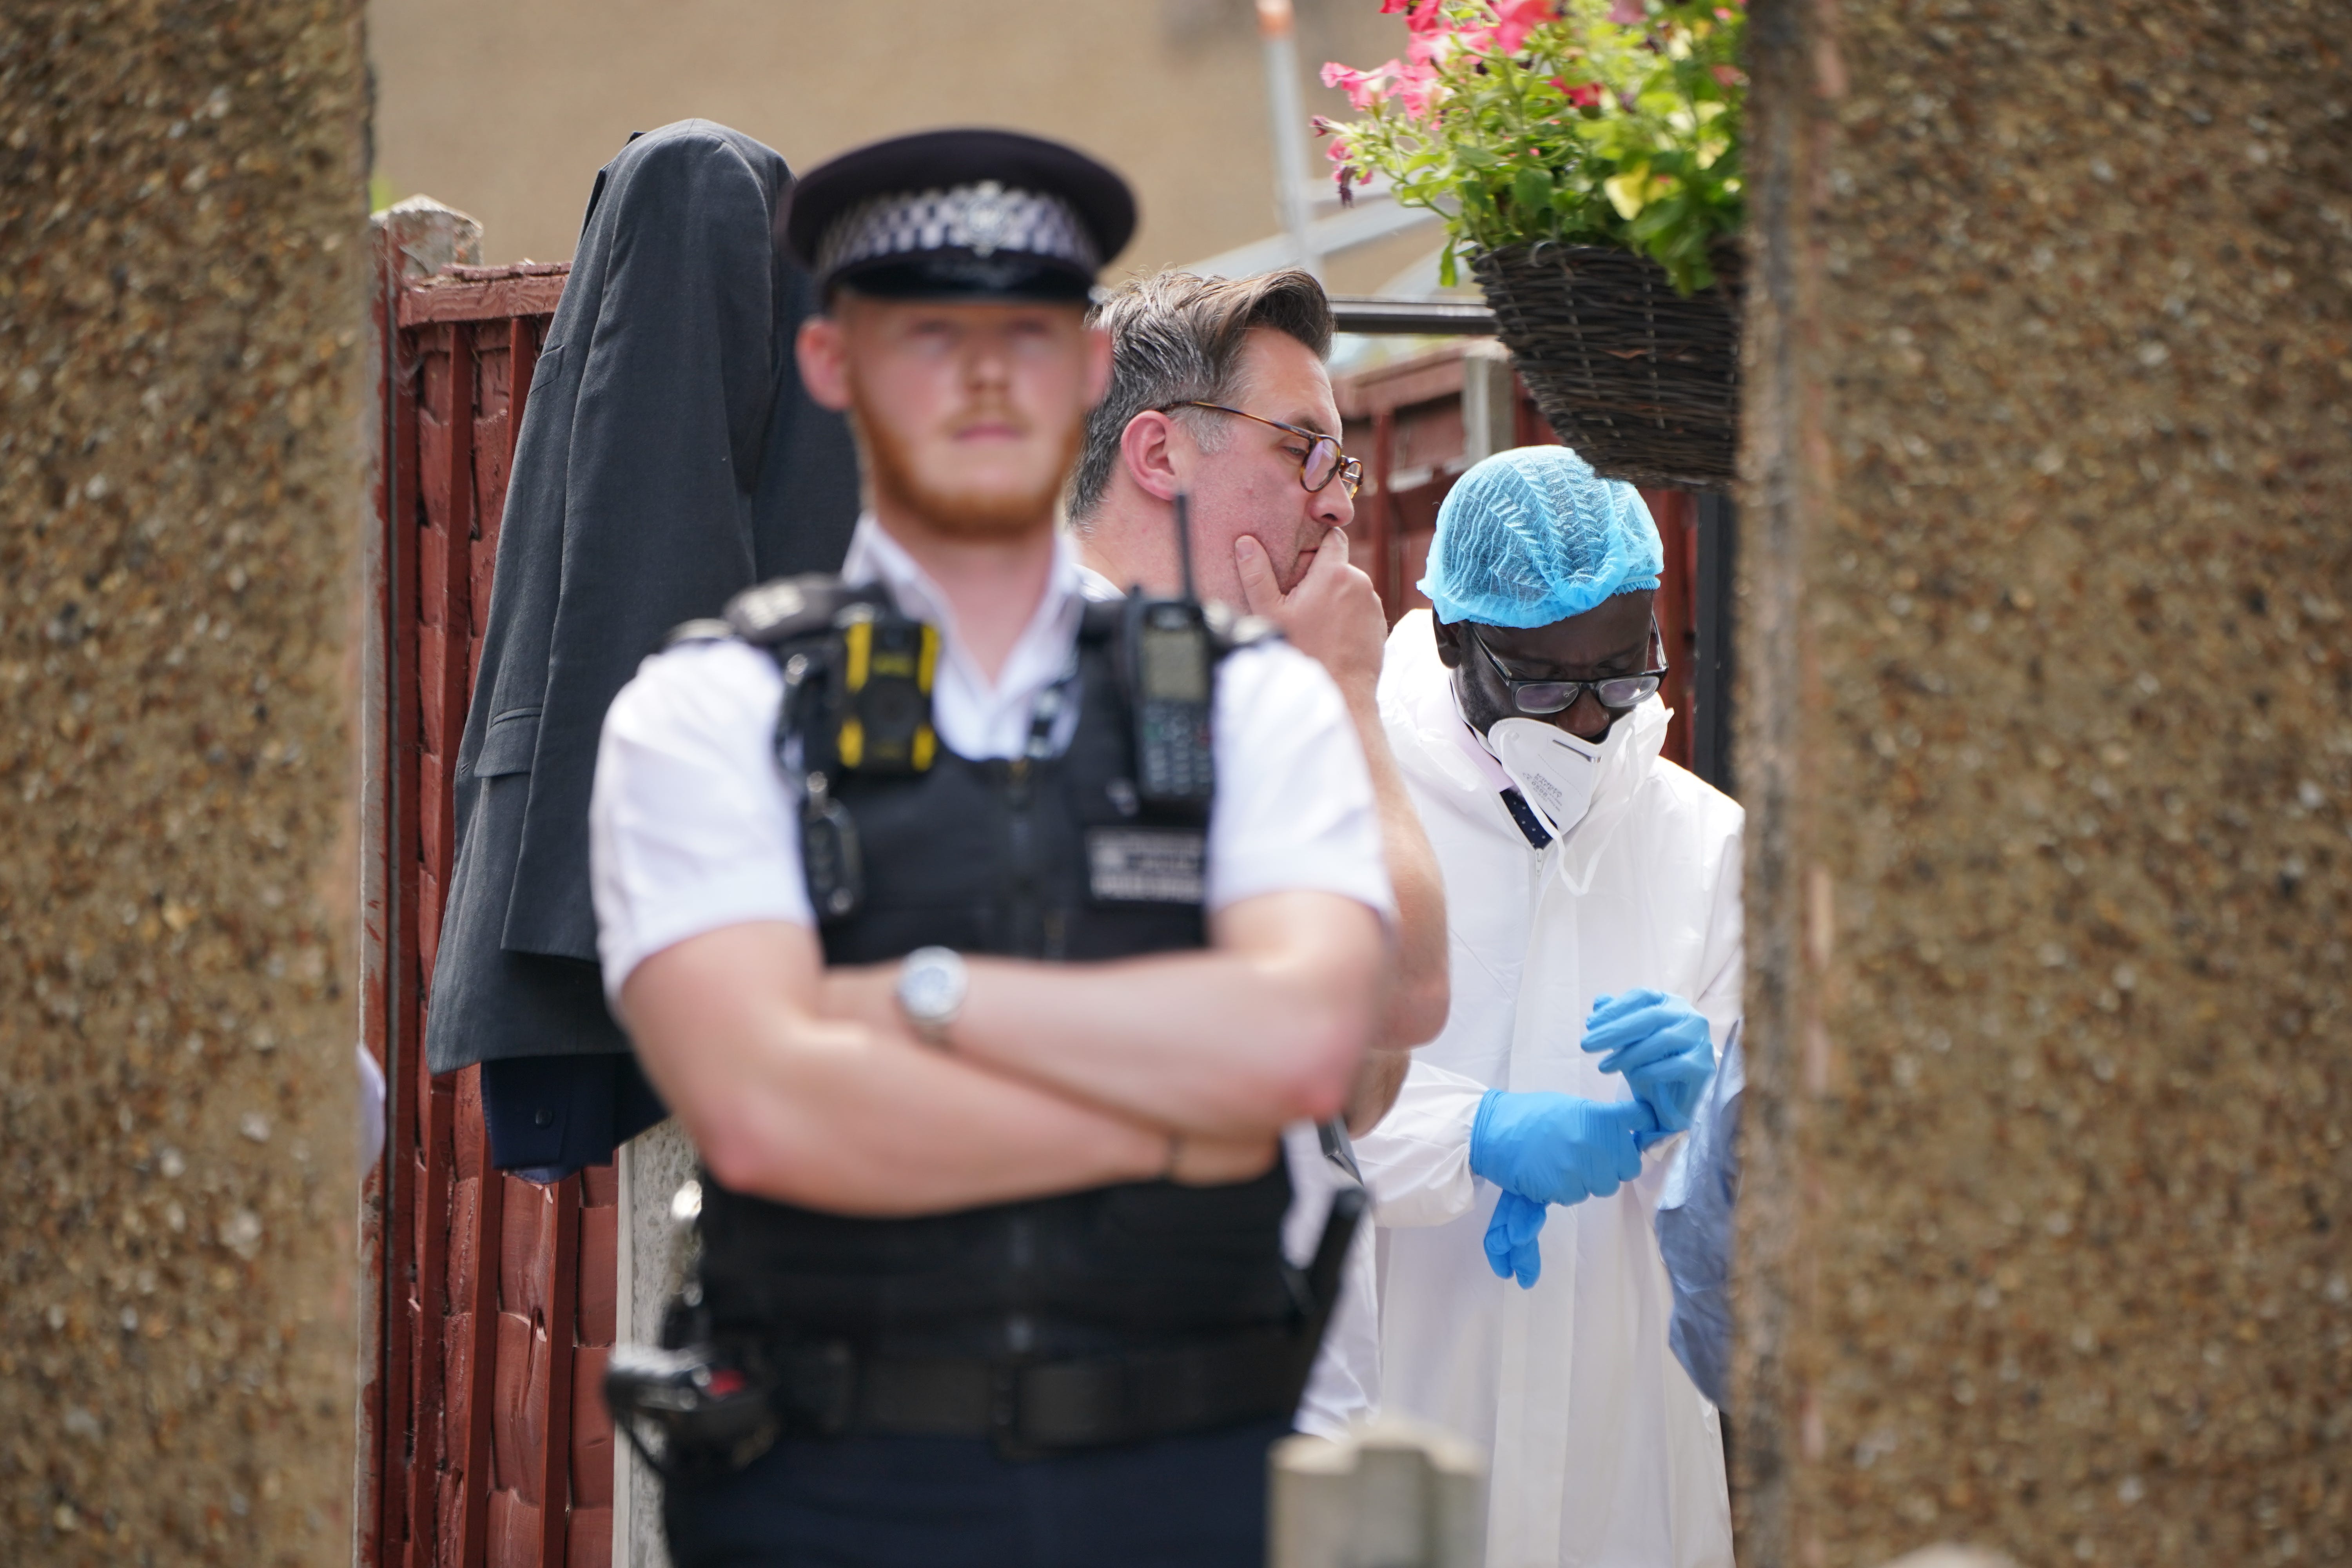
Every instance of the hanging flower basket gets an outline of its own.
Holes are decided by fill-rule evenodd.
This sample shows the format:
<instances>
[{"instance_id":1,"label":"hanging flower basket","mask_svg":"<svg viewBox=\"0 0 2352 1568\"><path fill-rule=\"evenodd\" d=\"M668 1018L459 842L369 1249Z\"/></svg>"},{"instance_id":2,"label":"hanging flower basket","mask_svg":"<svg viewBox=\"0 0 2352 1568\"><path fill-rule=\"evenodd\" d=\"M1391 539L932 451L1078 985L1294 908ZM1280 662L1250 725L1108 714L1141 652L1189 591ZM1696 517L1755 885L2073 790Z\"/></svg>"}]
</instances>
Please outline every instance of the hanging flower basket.
<instances>
[{"instance_id":1,"label":"hanging flower basket","mask_svg":"<svg viewBox=\"0 0 2352 1568\"><path fill-rule=\"evenodd\" d=\"M1615 247L1538 241L1479 251L1470 259L1516 366L1558 437L1606 476L1650 487L1726 490L1735 479L1739 401L1738 356L1741 258L1736 246L1719 246L1710 258L1716 282L1690 295L1679 294L1658 261Z\"/></svg>"},{"instance_id":2,"label":"hanging flower basket","mask_svg":"<svg viewBox=\"0 0 2352 1568\"><path fill-rule=\"evenodd\" d=\"M1605 474L1663 487L1723 489L1733 479L1738 410L1738 232L1744 216L1745 0L1381 0L1383 12L1403 12L1410 41L1404 56L1366 70L1327 65L1325 84L1346 91L1358 119L1323 122L1343 199L1357 181L1379 174L1400 205L1429 208L1445 221L1440 280L1452 284L1457 258L1469 258L1520 372L1558 435Z\"/></svg>"}]
</instances>

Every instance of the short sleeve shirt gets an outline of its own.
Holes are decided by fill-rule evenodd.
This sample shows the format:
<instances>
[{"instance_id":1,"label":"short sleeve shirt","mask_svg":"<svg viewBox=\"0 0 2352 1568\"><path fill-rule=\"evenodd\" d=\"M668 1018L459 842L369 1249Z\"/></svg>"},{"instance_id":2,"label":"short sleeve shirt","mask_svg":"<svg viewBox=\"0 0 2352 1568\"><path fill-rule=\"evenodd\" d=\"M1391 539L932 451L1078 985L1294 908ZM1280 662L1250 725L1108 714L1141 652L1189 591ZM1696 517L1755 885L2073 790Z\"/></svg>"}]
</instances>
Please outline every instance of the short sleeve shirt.
<instances>
[{"instance_id":1,"label":"short sleeve shirt","mask_svg":"<svg viewBox=\"0 0 2352 1568\"><path fill-rule=\"evenodd\" d=\"M590 814L592 881L604 984L614 999L637 963L677 942L734 924L776 921L814 926L802 868L795 784L776 763L772 741L783 682L769 654L740 642L687 643L648 658L609 710L601 739ZM1206 906L1213 911L1262 894L1298 889L1335 893L1393 916L1370 783L1358 739L1337 688L1315 661L1280 642L1239 649L1221 662L1211 710L1218 791L1210 823L1205 869ZM882 584L903 611L940 627L943 652L933 692L933 719L943 745L975 761L1020 754L1037 697L1064 676L1087 598L1111 590L1080 566L1067 538L1057 538L1050 580L1034 615L992 681L962 651L947 600L917 563L869 516L860 521L842 574L851 584Z\"/></svg>"}]
</instances>

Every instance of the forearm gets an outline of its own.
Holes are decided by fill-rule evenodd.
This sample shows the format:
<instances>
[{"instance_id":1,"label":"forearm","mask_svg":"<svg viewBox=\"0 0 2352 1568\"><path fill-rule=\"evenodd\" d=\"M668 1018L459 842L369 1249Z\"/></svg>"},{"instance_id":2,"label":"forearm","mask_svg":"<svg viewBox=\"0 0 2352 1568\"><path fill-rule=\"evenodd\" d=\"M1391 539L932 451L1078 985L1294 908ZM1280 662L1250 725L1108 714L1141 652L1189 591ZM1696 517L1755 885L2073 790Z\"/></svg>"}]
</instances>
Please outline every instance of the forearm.
<instances>
[{"instance_id":1,"label":"forearm","mask_svg":"<svg viewBox=\"0 0 2352 1568\"><path fill-rule=\"evenodd\" d=\"M623 995L641 1061L718 1180L732 1190L842 1215L894 1215L943 1212L1154 1176L1167 1167L1171 1143L1164 1131L976 1065L941 1056L893 1028L819 1016L794 995L763 927L739 927L695 939L646 962ZM809 961L806 995L814 998L817 970Z\"/></svg>"},{"instance_id":2,"label":"forearm","mask_svg":"<svg viewBox=\"0 0 2352 1568\"><path fill-rule=\"evenodd\" d=\"M1381 826L1383 852L1398 911L1394 959L1383 1015L1371 1048L1381 1052L1405 1052L1435 1037L1444 1026L1450 1007L1449 952L1443 876L1377 712L1376 688L1369 681L1341 687L1364 752Z\"/></svg>"},{"instance_id":3,"label":"forearm","mask_svg":"<svg viewBox=\"0 0 2352 1568\"><path fill-rule=\"evenodd\" d=\"M1360 1137L1370 1131L1392 1110L1413 1060L1410 1052L1399 1050L1370 1050L1360 1065L1350 1090L1345 1113L1350 1137Z\"/></svg>"},{"instance_id":4,"label":"forearm","mask_svg":"<svg viewBox=\"0 0 2352 1568\"><path fill-rule=\"evenodd\" d=\"M1216 918L1251 928L1209 950L1096 963L1054 963L970 957L967 999L949 1035L950 1055L1178 1131L1214 1138L1265 1136L1297 1120L1323 1120L1339 1111L1374 1019L1381 944L1375 914L1331 894L1273 894L1251 900ZM894 1013L891 966L828 972L823 1005L826 1012L876 1023ZM1286 910L1297 926L1285 929Z\"/></svg>"}]
</instances>

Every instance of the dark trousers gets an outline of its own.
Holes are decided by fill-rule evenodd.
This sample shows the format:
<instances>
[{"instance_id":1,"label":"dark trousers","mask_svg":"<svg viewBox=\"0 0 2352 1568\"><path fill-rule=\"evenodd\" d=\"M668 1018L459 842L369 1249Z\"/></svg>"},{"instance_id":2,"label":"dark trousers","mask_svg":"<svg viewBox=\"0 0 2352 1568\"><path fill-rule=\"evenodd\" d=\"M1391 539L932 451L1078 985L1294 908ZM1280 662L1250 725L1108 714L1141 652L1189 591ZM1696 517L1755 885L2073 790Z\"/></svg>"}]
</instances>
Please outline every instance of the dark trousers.
<instances>
[{"instance_id":1,"label":"dark trousers","mask_svg":"<svg viewBox=\"0 0 2352 1568\"><path fill-rule=\"evenodd\" d=\"M715 1484L672 1487L666 1500L666 1526L675 1568L1259 1568L1265 1560L1267 1447L1290 1430L1285 1418L1164 1440L1034 1459L1005 1460L978 1439L890 1436L782 1442L742 1472Z\"/></svg>"}]
</instances>

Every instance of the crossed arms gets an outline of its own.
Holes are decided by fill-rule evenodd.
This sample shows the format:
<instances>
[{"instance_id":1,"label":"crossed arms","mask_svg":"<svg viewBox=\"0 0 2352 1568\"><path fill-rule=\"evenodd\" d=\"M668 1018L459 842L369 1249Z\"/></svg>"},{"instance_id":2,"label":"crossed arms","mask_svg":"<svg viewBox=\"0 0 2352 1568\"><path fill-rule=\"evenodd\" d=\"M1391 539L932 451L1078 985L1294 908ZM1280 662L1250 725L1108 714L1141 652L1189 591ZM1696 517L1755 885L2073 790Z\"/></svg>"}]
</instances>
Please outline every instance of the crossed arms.
<instances>
[{"instance_id":1,"label":"crossed arms","mask_svg":"<svg viewBox=\"0 0 2352 1568\"><path fill-rule=\"evenodd\" d=\"M733 1190L836 1213L881 1216L936 1213L1162 1175L1200 1185L1248 1179L1272 1163L1283 1125L1339 1111L1382 1011L1386 943L1377 914L1341 894L1289 890L1244 899L1212 916L1208 949L1083 965L973 957L966 1002L944 1051L926 1046L906 1028L894 1001L895 965L828 969L810 928L775 920L734 925L687 939L646 959L628 974L619 1002L643 1065L719 1182Z\"/></svg>"}]
</instances>

